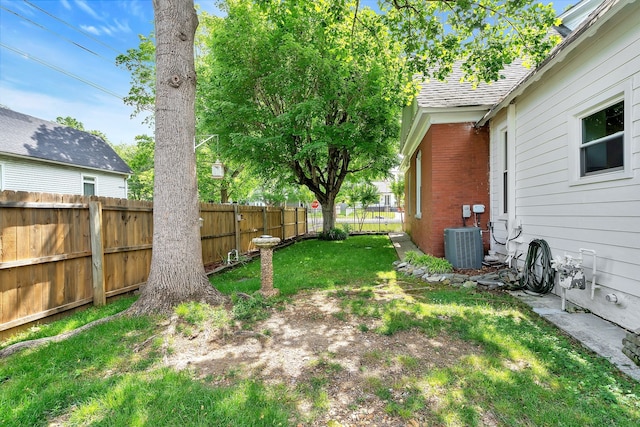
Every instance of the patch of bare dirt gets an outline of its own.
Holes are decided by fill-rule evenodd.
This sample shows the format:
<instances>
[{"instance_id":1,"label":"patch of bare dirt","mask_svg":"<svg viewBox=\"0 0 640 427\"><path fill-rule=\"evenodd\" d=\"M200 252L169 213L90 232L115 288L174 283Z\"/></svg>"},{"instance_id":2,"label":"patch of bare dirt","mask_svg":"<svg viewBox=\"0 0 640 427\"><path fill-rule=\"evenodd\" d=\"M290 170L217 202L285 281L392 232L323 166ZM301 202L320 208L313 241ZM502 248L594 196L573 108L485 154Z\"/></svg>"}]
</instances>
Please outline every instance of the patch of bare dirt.
<instances>
[{"instance_id":1,"label":"patch of bare dirt","mask_svg":"<svg viewBox=\"0 0 640 427\"><path fill-rule=\"evenodd\" d=\"M375 320L341 314L340 300L334 293L323 291L311 291L298 293L283 311L273 311L270 318L256 324L252 331L201 331L196 335L186 336L168 327L171 352L167 352L164 363L177 369L191 368L199 376L213 381L219 385L227 385L244 378L260 379L270 384L284 384L291 390L307 389L315 383L321 383L329 401L319 411L311 401L300 401L298 411L314 420L307 426L374 426L405 426L431 425L429 414L439 403L437 398L429 398L424 416L407 420L389 414L385 409L390 400L401 404L405 394L402 387L389 388L385 400L380 397L380 385L399 384L407 377L416 376L433 368L450 366L458 362L461 357L482 352L479 347L449 336L429 337L418 331L403 331L388 337L372 331L377 325Z\"/></svg>"}]
</instances>

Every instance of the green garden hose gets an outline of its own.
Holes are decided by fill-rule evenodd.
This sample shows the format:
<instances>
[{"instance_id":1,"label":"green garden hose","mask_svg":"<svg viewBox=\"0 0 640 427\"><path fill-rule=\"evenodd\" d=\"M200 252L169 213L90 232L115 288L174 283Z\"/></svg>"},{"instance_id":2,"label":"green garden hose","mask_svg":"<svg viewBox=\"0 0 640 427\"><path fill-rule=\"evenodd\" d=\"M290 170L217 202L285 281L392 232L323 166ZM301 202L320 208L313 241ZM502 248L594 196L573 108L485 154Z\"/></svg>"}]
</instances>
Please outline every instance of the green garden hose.
<instances>
[{"instance_id":1,"label":"green garden hose","mask_svg":"<svg viewBox=\"0 0 640 427\"><path fill-rule=\"evenodd\" d=\"M545 240L539 239L533 239L529 245L522 277L520 281L521 287L539 294L545 294L550 292L554 287L555 272L551 265L552 256L549 246Z\"/></svg>"}]
</instances>

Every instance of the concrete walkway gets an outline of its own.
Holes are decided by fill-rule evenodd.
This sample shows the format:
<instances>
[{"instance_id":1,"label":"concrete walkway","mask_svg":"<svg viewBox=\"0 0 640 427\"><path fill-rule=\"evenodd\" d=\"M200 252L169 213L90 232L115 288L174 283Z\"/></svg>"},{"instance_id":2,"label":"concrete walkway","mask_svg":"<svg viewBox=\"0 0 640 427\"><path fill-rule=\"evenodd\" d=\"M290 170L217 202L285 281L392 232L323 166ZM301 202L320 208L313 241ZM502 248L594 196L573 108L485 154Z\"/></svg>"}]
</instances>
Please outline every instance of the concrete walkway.
<instances>
[{"instance_id":1,"label":"concrete walkway","mask_svg":"<svg viewBox=\"0 0 640 427\"><path fill-rule=\"evenodd\" d=\"M400 260L404 260L406 252L411 251L417 252L421 254L423 253L411 240L409 236L405 233L391 232L393 233L389 233L389 237L395 248L397 253Z\"/></svg>"},{"instance_id":2,"label":"concrete walkway","mask_svg":"<svg viewBox=\"0 0 640 427\"><path fill-rule=\"evenodd\" d=\"M627 356L622 353L622 340L626 334L626 330L591 313L572 313L562 310L561 298L554 294L548 294L541 296L534 296L521 291L510 292L528 305L539 315L552 323L567 334L580 342L587 348L608 360L624 373L640 382L640 368L631 361ZM404 259L405 253L409 251L421 252L406 233L390 233L389 236L396 250L400 260Z\"/></svg>"}]
</instances>

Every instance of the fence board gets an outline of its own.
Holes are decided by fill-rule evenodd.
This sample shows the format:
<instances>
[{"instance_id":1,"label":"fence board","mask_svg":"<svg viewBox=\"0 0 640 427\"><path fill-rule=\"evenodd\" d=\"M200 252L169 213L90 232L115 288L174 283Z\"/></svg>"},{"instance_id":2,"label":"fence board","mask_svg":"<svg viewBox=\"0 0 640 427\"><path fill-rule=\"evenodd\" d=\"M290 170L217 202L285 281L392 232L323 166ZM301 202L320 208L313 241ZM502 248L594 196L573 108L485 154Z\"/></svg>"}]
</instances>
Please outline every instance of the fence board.
<instances>
[{"instance_id":1,"label":"fence board","mask_svg":"<svg viewBox=\"0 0 640 427\"><path fill-rule=\"evenodd\" d=\"M100 202L102 206L102 237L104 264L104 292L109 297L134 290L147 280L151 262L153 234L153 203L118 199L5 191L0 193L0 337L8 336L9 329L90 303L94 297L89 202ZM247 206L232 204L204 204L200 206L201 219L202 258L204 265L226 262L228 254L235 249L241 254L256 250L251 239L267 233L285 240L306 234L306 209Z\"/></svg>"},{"instance_id":2,"label":"fence board","mask_svg":"<svg viewBox=\"0 0 640 427\"><path fill-rule=\"evenodd\" d=\"M14 269L0 270L0 323L6 323L19 317L17 313L18 306L17 279L17 269L13 268Z\"/></svg>"},{"instance_id":3,"label":"fence board","mask_svg":"<svg viewBox=\"0 0 640 427\"><path fill-rule=\"evenodd\" d=\"M13 209L2 208L0 216L0 262L13 261L17 259L17 233L18 229L17 220L17 210Z\"/></svg>"}]
</instances>

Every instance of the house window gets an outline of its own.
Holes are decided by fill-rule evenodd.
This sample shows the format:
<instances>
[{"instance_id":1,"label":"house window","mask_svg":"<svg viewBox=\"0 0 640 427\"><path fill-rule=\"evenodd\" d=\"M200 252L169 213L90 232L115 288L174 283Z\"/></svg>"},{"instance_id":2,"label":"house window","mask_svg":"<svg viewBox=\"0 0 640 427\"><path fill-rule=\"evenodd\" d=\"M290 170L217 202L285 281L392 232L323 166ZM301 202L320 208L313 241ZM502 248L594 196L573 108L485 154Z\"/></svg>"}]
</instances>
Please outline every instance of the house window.
<instances>
[{"instance_id":1,"label":"house window","mask_svg":"<svg viewBox=\"0 0 640 427\"><path fill-rule=\"evenodd\" d=\"M86 196L92 196L96 194L96 178L92 176L83 176L83 195Z\"/></svg>"},{"instance_id":2,"label":"house window","mask_svg":"<svg viewBox=\"0 0 640 427\"><path fill-rule=\"evenodd\" d=\"M624 100L619 101L581 119L580 173L581 177L608 172L624 170Z\"/></svg>"},{"instance_id":3,"label":"house window","mask_svg":"<svg viewBox=\"0 0 640 427\"><path fill-rule=\"evenodd\" d=\"M416 162L415 193L415 203L416 207L415 212L415 218L421 218L422 209L421 208L421 168L422 164L421 159L421 151L419 151L416 156Z\"/></svg>"},{"instance_id":4,"label":"house window","mask_svg":"<svg viewBox=\"0 0 640 427\"><path fill-rule=\"evenodd\" d=\"M509 179L508 172L508 165L509 161L508 154L508 134L506 130L501 136L502 166L502 213L507 215L508 211L508 189L509 191L508 183Z\"/></svg>"},{"instance_id":5,"label":"house window","mask_svg":"<svg viewBox=\"0 0 640 427\"><path fill-rule=\"evenodd\" d=\"M385 195L384 196L384 206L390 206L391 204L391 196L387 194Z\"/></svg>"}]
</instances>

